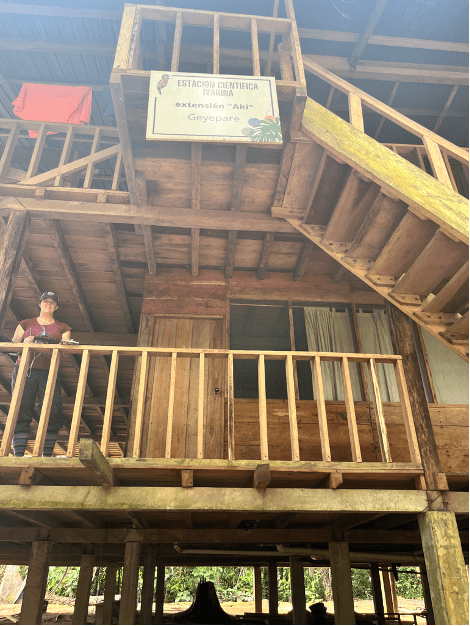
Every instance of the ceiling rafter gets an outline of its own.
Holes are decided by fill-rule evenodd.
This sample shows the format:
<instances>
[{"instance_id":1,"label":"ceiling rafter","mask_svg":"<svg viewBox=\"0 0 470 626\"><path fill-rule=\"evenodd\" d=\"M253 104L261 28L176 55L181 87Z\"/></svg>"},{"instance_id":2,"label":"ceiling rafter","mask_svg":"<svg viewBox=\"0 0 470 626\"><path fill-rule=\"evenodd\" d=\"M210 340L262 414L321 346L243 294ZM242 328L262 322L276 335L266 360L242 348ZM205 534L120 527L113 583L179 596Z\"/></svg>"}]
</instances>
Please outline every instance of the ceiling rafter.
<instances>
[{"instance_id":1,"label":"ceiling rafter","mask_svg":"<svg viewBox=\"0 0 470 626\"><path fill-rule=\"evenodd\" d=\"M360 35L357 41L353 51L349 59L349 63L351 68L355 69L360 58L365 49L382 14L389 0L377 0L377 1L369 17L366 27Z\"/></svg>"}]
</instances>

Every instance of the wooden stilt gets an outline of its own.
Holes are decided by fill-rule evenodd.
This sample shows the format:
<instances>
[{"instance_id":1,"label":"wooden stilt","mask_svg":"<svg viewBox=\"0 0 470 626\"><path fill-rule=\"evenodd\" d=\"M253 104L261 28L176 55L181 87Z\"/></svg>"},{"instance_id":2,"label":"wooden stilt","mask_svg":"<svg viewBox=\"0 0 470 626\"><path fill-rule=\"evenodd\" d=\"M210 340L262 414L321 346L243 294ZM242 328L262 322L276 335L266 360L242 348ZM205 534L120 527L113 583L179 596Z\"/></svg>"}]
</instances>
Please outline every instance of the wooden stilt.
<instances>
[{"instance_id":1,"label":"wooden stilt","mask_svg":"<svg viewBox=\"0 0 470 626\"><path fill-rule=\"evenodd\" d=\"M138 573L139 569L140 553L140 542L126 542L124 561L122 587L119 620L119 624L130 625L134 625L136 612L137 600Z\"/></svg>"},{"instance_id":2,"label":"wooden stilt","mask_svg":"<svg viewBox=\"0 0 470 626\"><path fill-rule=\"evenodd\" d=\"M270 561L268 564L268 583L269 593L268 597L269 601L269 615L274 616L278 615L278 576L277 563L274 561Z\"/></svg>"},{"instance_id":3,"label":"wooden stilt","mask_svg":"<svg viewBox=\"0 0 470 626\"><path fill-rule=\"evenodd\" d=\"M141 599L140 624L152 624L152 613L154 593L155 583L154 585L155 573L155 568L156 562L153 554L147 554L144 559L143 578Z\"/></svg>"},{"instance_id":4,"label":"wooden stilt","mask_svg":"<svg viewBox=\"0 0 470 626\"><path fill-rule=\"evenodd\" d=\"M253 591L255 606L255 613L262 613L262 588L261 567L253 567Z\"/></svg>"},{"instance_id":5,"label":"wooden stilt","mask_svg":"<svg viewBox=\"0 0 470 626\"><path fill-rule=\"evenodd\" d=\"M454 513L446 511L429 511L418 515L419 524L434 616L436 624L467 624L469 620L469 603L468 580L458 529Z\"/></svg>"},{"instance_id":6,"label":"wooden stilt","mask_svg":"<svg viewBox=\"0 0 470 626\"><path fill-rule=\"evenodd\" d=\"M386 613L394 613L393 599L392 597L390 577L390 573L389 569L384 567L380 572L382 582L383 594L385 598Z\"/></svg>"},{"instance_id":7,"label":"wooden stilt","mask_svg":"<svg viewBox=\"0 0 470 626\"><path fill-rule=\"evenodd\" d=\"M424 602L427 615L426 616L426 620L427 624L435 624L435 620L434 615L430 590L429 586L427 572L425 564L419 566L420 572L420 576L422 585Z\"/></svg>"},{"instance_id":8,"label":"wooden stilt","mask_svg":"<svg viewBox=\"0 0 470 626\"><path fill-rule=\"evenodd\" d=\"M297 557L290 557L289 559L291 576L291 590L293 610L293 624L307 624L306 604L304 578L303 565L301 558Z\"/></svg>"},{"instance_id":9,"label":"wooden stilt","mask_svg":"<svg viewBox=\"0 0 470 626\"><path fill-rule=\"evenodd\" d=\"M165 565L163 561L158 560L156 564L157 570L157 575L156 596L155 598L156 606L154 622L156 624L162 624L163 622L164 607L165 589Z\"/></svg>"},{"instance_id":10,"label":"wooden stilt","mask_svg":"<svg viewBox=\"0 0 470 626\"><path fill-rule=\"evenodd\" d=\"M371 563L371 575L372 591L374 606L374 611L377 617L377 624L385 624L384 613L384 606L381 585L380 580L380 576L378 563Z\"/></svg>"},{"instance_id":11,"label":"wooden stilt","mask_svg":"<svg viewBox=\"0 0 470 626\"><path fill-rule=\"evenodd\" d=\"M51 542L43 541L33 541L26 583L24 592L19 624L41 624L44 605L45 593L47 582L51 549Z\"/></svg>"},{"instance_id":12,"label":"wooden stilt","mask_svg":"<svg viewBox=\"0 0 470 626\"><path fill-rule=\"evenodd\" d=\"M389 575L391 590L393 606L393 610L394 614L399 612L398 599L397 591L396 587L395 578L392 571L391 572L390 570Z\"/></svg>"},{"instance_id":13,"label":"wooden stilt","mask_svg":"<svg viewBox=\"0 0 470 626\"><path fill-rule=\"evenodd\" d=\"M26 238L26 234L30 221L29 214L25 211L14 211L10 215L2 243L0 246L0 330L2 329L6 313L9 307L12 293L20 266Z\"/></svg>"},{"instance_id":14,"label":"wooden stilt","mask_svg":"<svg viewBox=\"0 0 470 626\"><path fill-rule=\"evenodd\" d=\"M409 317L396 307L387 301L386 306L389 319L392 341L395 353L402 356L404 372L407 383L411 408L423 467L427 490L439 490L446 486L446 478L442 472L430 416L427 400L421 377L418 358L415 347Z\"/></svg>"},{"instance_id":15,"label":"wooden stilt","mask_svg":"<svg viewBox=\"0 0 470 626\"><path fill-rule=\"evenodd\" d=\"M332 586L334 606L335 624L355 624L354 605L350 559L349 554L349 546L347 542L334 541L329 544Z\"/></svg>"},{"instance_id":16,"label":"wooden stilt","mask_svg":"<svg viewBox=\"0 0 470 626\"><path fill-rule=\"evenodd\" d=\"M116 581L117 565L108 565L106 569L104 597L101 614L101 624L111 624L114 598L115 598L116 586Z\"/></svg>"},{"instance_id":17,"label":"wooden stilt","mask_svg":"<svg viewBox=\"0 0 470 626\"><path fill-rule=\"evenodd\" d=\"M89 599L93 572L93 567L95 558L93 554L83 554L80 563L80 569L73 615L72 620L72 624L87 624Z\"/></svg>"}]
</instances>

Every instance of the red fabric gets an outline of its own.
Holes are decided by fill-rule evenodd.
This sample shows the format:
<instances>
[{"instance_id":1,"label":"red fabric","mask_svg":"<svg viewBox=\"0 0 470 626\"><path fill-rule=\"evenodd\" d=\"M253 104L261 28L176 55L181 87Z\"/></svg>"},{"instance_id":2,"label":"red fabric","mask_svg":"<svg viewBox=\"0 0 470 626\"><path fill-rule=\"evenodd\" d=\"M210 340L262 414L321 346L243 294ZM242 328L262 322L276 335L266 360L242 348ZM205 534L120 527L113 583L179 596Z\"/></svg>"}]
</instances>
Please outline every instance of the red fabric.
<instances>
[{"instance_id":1,"label":"red fabric","mask_svg":"<svg viewBox=\"0 0 470 626\"><path fill-rule=\"evenodd\" d=\"M47 85L24 83L18 96L13 102L15 115L22 119L46 122L54 122L74 124L88 124L90 120L92 101L92 91L90 87L79 87ZM30 137L37 137L39 131L29 131Z\"/></svg>"}]
</instances>

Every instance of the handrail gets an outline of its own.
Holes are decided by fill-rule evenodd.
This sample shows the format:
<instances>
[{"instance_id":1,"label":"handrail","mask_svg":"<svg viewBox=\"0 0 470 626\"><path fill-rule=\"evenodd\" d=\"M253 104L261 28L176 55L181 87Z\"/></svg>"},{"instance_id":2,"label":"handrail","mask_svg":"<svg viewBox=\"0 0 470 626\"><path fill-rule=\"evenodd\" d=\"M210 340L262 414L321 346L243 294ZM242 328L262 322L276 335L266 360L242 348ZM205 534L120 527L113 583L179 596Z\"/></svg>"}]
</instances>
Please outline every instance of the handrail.
<instances>
[{"instance_id":1,"label":"handrail","mask_svg":"<svg viewBox=\"0 0 470 626\"><path fill-rule=\"evenodd\" d=\"M176 437L174 416L176 392L178 383L177 362L183 358L197 359L199 365L196 388L197 392L197 458L204 458L205 441L204 420L207 408L205 395L209 384L205 375L205 359L222 359L226 362L225 379L227 383L225 393L228 415L228 432L227 447L229 460L234 460L236 435L233 361L237 359L250 359L258 361L260 460L269 461L269 426L267 417L265 360L281 360L285 362L292 461L300 461L300 453L294 378L294 366L297 361L310 361L312 365L322 454L322 461L331 461L328 426L321 363L327 361L340 363L344 389L347 420L352 459L355 463L362 460L349 368L350 363L366 363L369 372L372 397L378 435L383 462L392 462L380 391L377 379L376 363L393 363L410 455L412 463L421 463L403 368L401 356L369 354L206 349L98 346L74 346L0 343L0 352L21 352L22 357L3 436L0 456L9 456L28 366L31 356L38 352L52 352L52 361L45 397L50 398L62 355L81 354L82 358L69 434L67 457L75 455L84 403L86 380L91 357L107 355L111 357L101 438L101 452L108 457L114 406L116 380L121 357L135 357L135 386L133 397L135 423L134 440L129 442L130 457L138 458L142 456L142 434L144 430L146 392L151 357L169 359L170 368L166 431L165 458L172 458L172 439ZM41 414L32 456L41 456L49 418L50 402L45 402Z\"/></svg>"},{"instance_id":2,"label":"handrail","mask_svg":"<svg viewBox=\"0 0 470 626\"><path fill-rule=\"evenodd\" d=\"M364 105L416 136L423 142L435 176L439 181L452 189L452 184L447 171L444 156L449 155L460 161L464 166L468 167L469 161L468 151L455 145L370 95L312 61L306 55L302 56L305 69L347 95L348 99L351 125L360 131L364 132L362 109Z\"/></svg>"}]
</instances>

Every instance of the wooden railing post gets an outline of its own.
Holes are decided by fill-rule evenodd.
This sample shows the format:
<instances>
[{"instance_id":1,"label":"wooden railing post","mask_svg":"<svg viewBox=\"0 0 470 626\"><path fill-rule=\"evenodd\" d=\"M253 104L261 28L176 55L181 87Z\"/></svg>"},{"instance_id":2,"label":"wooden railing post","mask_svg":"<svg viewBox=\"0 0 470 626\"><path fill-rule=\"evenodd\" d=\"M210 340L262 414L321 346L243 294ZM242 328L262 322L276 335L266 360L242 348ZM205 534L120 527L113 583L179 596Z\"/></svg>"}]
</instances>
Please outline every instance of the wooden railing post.
<instances>
[{"instance_id":1,"label":"wooden railing post","mask_svg":"<svg viewBox=\"0 0 470 626\"><path fill-rule=\"evenodd\" d=\"M22 351L20 363L14 390L12 394L11 402L6 424L2 439L0 451L0 456L8 456L10 452L11 444L16 425L18 415L21 403L25 381L30 360L30 346L26 344Z\"/></svg>"},{"instance_id":2,"label":"wooden railing post","mask_svg":"<svg viewBox=\"0 0 470 626\"><path fill-rule=\"evenodd\" d=\"M143 350L141 357L141 362L139 382L139 386L137 396L137 401L136 416L134 437L133 454L133 458L140 458L143 426L145 399L148 373L148 352Z\"/></svg>"},{"instance_id":3,"label":"wooden railing post","mask_svg":"<svg viewBox=\"0 0 470 626\"><path fill-rule=\"evenodd\" d=\"M266 395L265 368L265 358L263 353L258 358L258 381L259 415L260 437L260 448L261 460L269 460L268 445L267 418Z\"/></svg>"},{"instance_id":4,"label":"wooden railing post","mask_svg":"<svg viewBox=\"0 0 470 626\"><path fill-rule=\"evenodd\" d=\"M298 427L296 409L296 399L294 375L293 361L292 354L288 354L286 357L286 377L288 401L289 419L290 429L291 449L292 461L300 461Z\"/></svg>"},{"instance_id":5,"label":"wooden railing post","mask_svg":"<svg viewBox=\"0 0 470 626\"><path fill-rule=\"evenodd\" d=\"M126 5L124 8L119 37L116 49L116 53L113 65L113 69L136 69L137 62L136 59L139 48L141 19L140 7L136 5Z\"/></svg>"},{"instance_id":6,"label":"wooden railing post","mask_svg":"<svg viewBox=\"0 0 470 626\"><path fill-rule=\"evenodd\" d=\"M220 56L219 47L220 49L220 42L219 19L219 14L215 13L214 16L214 24L213 29L214 27L213 44L213 74L219 74Z\"/></svg>"},{"instance_id":7,"label":"wooden railing post","mask_svg":"<svg viewBox=\"0 0 470 626\"><path fill-rule=\"evenodd\" d=\"M256 76L260 76L260 60L259 55L258 32L256 19L251 19L251 37L252 53L253 75Z\"/></svg>"},{"instance_id":8,"label":"wooden railing post","mask_svg":"<svg viewBox=\"0 0 470 626\"><path fill-rule=\"evenodd\" d=\"M103 421L103 425L101 443L101 451L104 456L108 455L109 442L112 426L112 422L116 385L119 358L119 354L117 350L113 350L108 382L105 410Z\"/></svg>"},{"instance_id":9,"label":"wooden railing post","mask_svg":"<svg viewBox=\"0 0 470 626\"><path fill-rule=\"evenodd\" d=\"M364 132L364 125L362 109L362 103L361 98L356 94L351 91L348 95L349 115L349 119L350 123L353 127L361 132Z\"/></svg>"},{"instance_id":10,"label":"wooden railing post","mask_svg":"<svg viewBox=\"0 0 470 626\"><path fill-rule=\"evenodd\" d=\"M63 147L58 166L59 168L64 165L68 164L73 146L75 129L75 125L69 125ZM63 180L63 173L55 177L54 186L62 186Z\"/></svg>"},{"instance_id":11,"label":"wooden railing post","mask_svg":"<svg viewBox=\"0 0 470 626\"><path fill-rule=\"evenodd\" d=\"M173 48L172 52L171 67L171 72L177 72L179 68L180 55L182 34L183 14L183 10L177 10L176 15L175 28Z\"/></svg>"},{"instance_id":12,"label":"wooden railing post","mask_svg":"<svg viewBox=\"0 0 470 626\"><path fill-rule=\"evenodd\" d=\"M171 452L173 428L174 401L175 397L176 370L177 362L177 353L173 351L171 359L171 367L170 380L169 395L167 419L166 445L165 452L165 458L171 458Z\"/></svg>"},{"instance_id":13,"label":"wooden railing post","mask_svg":"<svg viewBox=\"0 0 470 626\"><path fill-rule=\"evenodd\" d=\"M52 357L46 386L43 403L33 450L33 456L42 456L44 445L49 421L50 411L54 394L59 367L60 361L60 352L58 348L54 348L52 353Z\"/></svg>"},{"instance_id":14,"label":"wooden railing post","mask_svg":"<svg viewBox=\"0 0 470 626\"><path fill-rule=\"evenodd\" d=\"M234 416L234 377L233 354L229 353L227 357L228 395L227 437L228 451L228 460L235 460L235 436L234 429L235 431Z\"/></svg>"},{"instance_id":15,"label":"wooden railing post","mask_svg":"<svg viewBox=\"0 0 470 626\"><path fill-rule=\"evenodd\" d=\"M381 397L376 367L375 359L371 358L368 363L368 367L371 383L373 404L376 420L379 441L383 462L392 462L386 428Z\"/></svg>"},{"instance_id":16,"label":"wooden railing post","mask_svg":"<svg viewBox=\"0 0 470 626\"><path fill-rule=\"evenodd\" d=\"M362 460L360 445L358 434L353 395L349 369L349 365L347 357L343 356L341 363L341 369L344 395L346 407L349 433L352 455L353 462L361 462Z\"/></svg>"},{"instance_id":17,"label":"wooden railing post","mask_svg":"<svg viewBox=\"0 0 470 626\"><path fill-rule=\"evenodd\" d=\"M415 463L421 463L421 457L414 424L410 401L406 385L406 381L404 371L402 359L397 359L394 364L395 373L402 411L410 454L411 461Z\"/></svg>"},{"instance_id":18,"label":"wooden railing post","mask_svg":"<svg viewBox=\"0 0 470 626\"><path fill-rule=\"evenodd\" d=\"M13 154L17 144L21 128L18 122L11 128L0 162L0 182L6 178L10 165Z\"/></svg>"},{"instance_id":19,"label":"wooden railing post","mask_svg":"<svg viewBox=\"0 0 470 626\"><path fill-rule=\"evenodd\" d=\"M328 428L325 403L324 390L321 367L321 363L320 356L314 356L314 386L316 398L319 428L323 461L331 461L331 452L329 443Z\"/></svg>"},{"instance_id":20,"label":"wooden railing post","mask_svg":"<svg viewBox=\"0 0 470 626\"><path fill-rule=\"evenodd\" d=\"M204 353L200 353L199 358L198 404L197 433L197 458L204 458L204 450L205 446L204 435L204 404L205 382L205 357Z\"/></svg>"},{"instance_id":21,"label":"wooden railing post","mask_svg":"<svg viewBox=\"0 0 470 626\"><path fill-rule=\"evenodd\" d=\"M443 184L452 189L452 185L441 151L440 147L437 142L436 142L425 135L423 137L423 142L433 171L436 178Z\"/></svg>"},{"instance_id":22,"label":"wooden railing post","mask_svg":"<svg viewBox=\"0 0 470 626\"><path fill-rule=\"evenodd\" d=\"M74 457L75 449L77 444L82 411L84 398L87 382L87 377L90 359L90 350L84 350L83 352L80 370L72 419L69 436L69 440L67 452L67 457Z\"/></svg>"}]
</instances>

